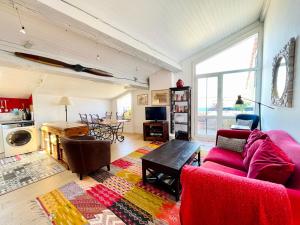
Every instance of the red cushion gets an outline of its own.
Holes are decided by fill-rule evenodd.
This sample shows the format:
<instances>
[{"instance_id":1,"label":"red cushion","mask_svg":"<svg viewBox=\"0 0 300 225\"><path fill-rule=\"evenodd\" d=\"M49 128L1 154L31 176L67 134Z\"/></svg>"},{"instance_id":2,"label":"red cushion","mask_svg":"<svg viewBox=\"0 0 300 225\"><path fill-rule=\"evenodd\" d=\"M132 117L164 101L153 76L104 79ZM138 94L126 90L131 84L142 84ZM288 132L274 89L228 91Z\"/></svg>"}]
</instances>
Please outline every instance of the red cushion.
<instances>
[{"instance_id":1,"label":"red cushion","mask_svg":"<svg viewBox=\"0 0 300 225\"><path fill-rule=\"evenodd\" d=\"M207 161L200 166L206 168L220 171L236 175L244 177L248 176L246 175L248 174L244 171L243 171L229 167L222 165L211 161Z\"/></svg>"},{"instance_id":2,"label":"red cushion","mask_svg":"<svg viewBox=\"0 0 300 225\"><path fill-rule=\"evenodd\" d=\"M249 169L247 177L252 178L268 181L281 184L285 184L290 176L294 170L295 166L283 151L273 143L270 139L265 139L254 154L250 163Z\"/></svg>"},{"instance_id":3,"label":"red cushion","mask_svg":"<svg viewBox=\"0 0 300 225\"><path fill-rule=\"evenodd\" d=\"M213 147L209 152L207 156L204 160L204 162L209 161L216 162L216 163L224 165L230 167L244 171L246 171L243 163L243 159L240 153L228 150L216 147Z\"/></svg>"},{"instance_id":4,"label":"red cushion","mask_svg":"<svg viewBox=\"0 0 300 225\"><path fill-rule=\"evenodd\" d=\"M257 140L248 148L246 156L243 161L243 163L246 169L248 170L249 168L250 163L252 158L254 154L262 143L263 141L264 140L260 139L258 140Z\"/></svg>"},{"instance_id":5,"label":"red cushion","mask_svg":"<svg viewBox=\"0 0 300 225\"><path fill-rule=\"evenodd\" d=\"M249 136L247 140L247 142L244 148L244 151L242 153L243 158L245 158L247 155L247 153L251 145L257 140L261 139L265 139L269 136L268 135L257 129L256 129L252 131Z\"/></svg>"},{"instance_id":6,"label":"red cushion","mask_svg":"<svg viewBox=\"0 0 300 225\"><path fill-rule=\"evenodd\" d=\"M273 142L275 144L286 153L288 157L292 160L295 165L295 169L286 186L290 188L300 190L300 144L295 141L288 133L282 130L274 130L266 132L267 134Z\"/></svg>"}]
</instances>

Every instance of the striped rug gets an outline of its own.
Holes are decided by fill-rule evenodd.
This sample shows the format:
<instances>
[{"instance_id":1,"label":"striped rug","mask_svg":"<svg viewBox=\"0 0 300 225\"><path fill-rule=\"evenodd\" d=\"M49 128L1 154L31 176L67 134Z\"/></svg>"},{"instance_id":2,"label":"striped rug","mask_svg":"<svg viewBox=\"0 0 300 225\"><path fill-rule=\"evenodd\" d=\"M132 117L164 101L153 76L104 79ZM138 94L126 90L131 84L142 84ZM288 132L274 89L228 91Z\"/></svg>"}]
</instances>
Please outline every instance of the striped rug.
<instances>
[{"instance_id":1,"label":"striped rug","mask_svg":"<svg viewBox=\"0 0 300 225\"><path fill-rule=\"evenodd\" d=\"M105 169L101 169L80 181L73 182L36 198L38 202L53 224L60 225L78 225L89 224L93 225L114 224L135 224L152 225L156 224L163 225L172 224L170 225L180 224L179 215L180 202L174 202L174 198L165 192L158 189L151 185L143 185L142 181L141 156L160 146L160 143L152 143L135 151L125 157L112 162L111 169L108 173Z\"/></svg>"}]
</instances>

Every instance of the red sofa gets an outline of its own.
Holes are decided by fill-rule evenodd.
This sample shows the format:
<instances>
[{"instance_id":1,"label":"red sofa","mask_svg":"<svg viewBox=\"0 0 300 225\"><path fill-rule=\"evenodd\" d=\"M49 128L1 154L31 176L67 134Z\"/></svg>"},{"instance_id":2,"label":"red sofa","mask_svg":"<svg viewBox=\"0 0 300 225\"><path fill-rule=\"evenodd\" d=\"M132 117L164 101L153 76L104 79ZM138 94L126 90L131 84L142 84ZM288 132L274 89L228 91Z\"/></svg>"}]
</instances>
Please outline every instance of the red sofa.
<instances>
[{"instance_id":1,"label":"red sofa","mask_svg":"<svg viewBox=\"0 0 300 225\"><path fill-rule=\"evenodd\" d=\"M247 178L247 170L243 164L243 158L241 153L215 147L211 149L201 166L196 168L188 166L184 167L181 178L182 189L180 217L183 225L252 225L300 225L300 145L286 132L279 130L273 130L266 132L272 141L285 152L295 165L295 170L285 186L269 182ZM219 135L230 138L247 139L251 131L227 130L219 130L217 134L217 139Z\"/></svg>"}]
</instances>

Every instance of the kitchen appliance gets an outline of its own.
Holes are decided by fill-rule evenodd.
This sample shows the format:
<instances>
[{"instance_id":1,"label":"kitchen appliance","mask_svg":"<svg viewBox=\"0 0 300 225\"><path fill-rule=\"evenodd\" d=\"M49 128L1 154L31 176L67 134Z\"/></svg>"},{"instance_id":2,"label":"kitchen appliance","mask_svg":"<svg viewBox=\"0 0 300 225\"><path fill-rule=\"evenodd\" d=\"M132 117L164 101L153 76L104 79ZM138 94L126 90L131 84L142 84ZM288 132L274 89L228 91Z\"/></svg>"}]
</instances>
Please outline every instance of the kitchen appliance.
<instances>
[{"instance_id":1,"label":"kitchen appliance","mask_svg":"<svg viewBox=\"0 0 300 225\"><path fill-rule=\"evenodd\" d=\"M0 158L4 157L4 150L3 137L2 126L0 123Z\"/></svg>"},{"instance_id":2,"label":"kitchen appliance","mask_svg":"<svg viewBox=\"0 0 300 225\"><path fill-rule=\"evenodd\" d=\"M36 127L34 126L32 121L19 121L14 123L2 124L2 139L5 157L8 157L20 154L22 154L38 150L37 141L37 134Z\"/></svg>"}]
</instances>

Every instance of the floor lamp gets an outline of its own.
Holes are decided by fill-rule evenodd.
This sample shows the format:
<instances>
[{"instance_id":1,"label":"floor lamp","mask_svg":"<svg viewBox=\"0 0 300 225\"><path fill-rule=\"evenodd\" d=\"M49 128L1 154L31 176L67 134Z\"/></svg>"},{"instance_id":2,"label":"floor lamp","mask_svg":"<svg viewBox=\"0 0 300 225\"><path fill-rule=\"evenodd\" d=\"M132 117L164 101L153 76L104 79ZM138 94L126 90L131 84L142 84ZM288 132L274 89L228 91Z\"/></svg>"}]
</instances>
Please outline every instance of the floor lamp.
<instances>
[{"instance_id":1,"label":"floor lamp","mask_svg":"<svg viewBox=\"0 0 300 225\"><path fill-rule=\"evenodd\" d=\"M59 105L64 105L65 107L65 119L67 123L67 108L70 104L71 106L71 102L69 98L67 97L62 97L59 102Z\"/></svg>"},{"instance_id":2,"label":"floor lamp","mask_svg":"<svg viewBox=\"0 0 300 225\"><path fill-rule=\"evenodd\" d=\"M261 106L264 106L271 109L275 109L272 107L267 105L260 102L245 98L240 95L238 95L238 99L237 99L235 104L238 105L244 105L244 103L243 99L248 101L253 102L257 104L258 104L259 108L259 127L261 131Z\"/></svg>"}]
</instances>

